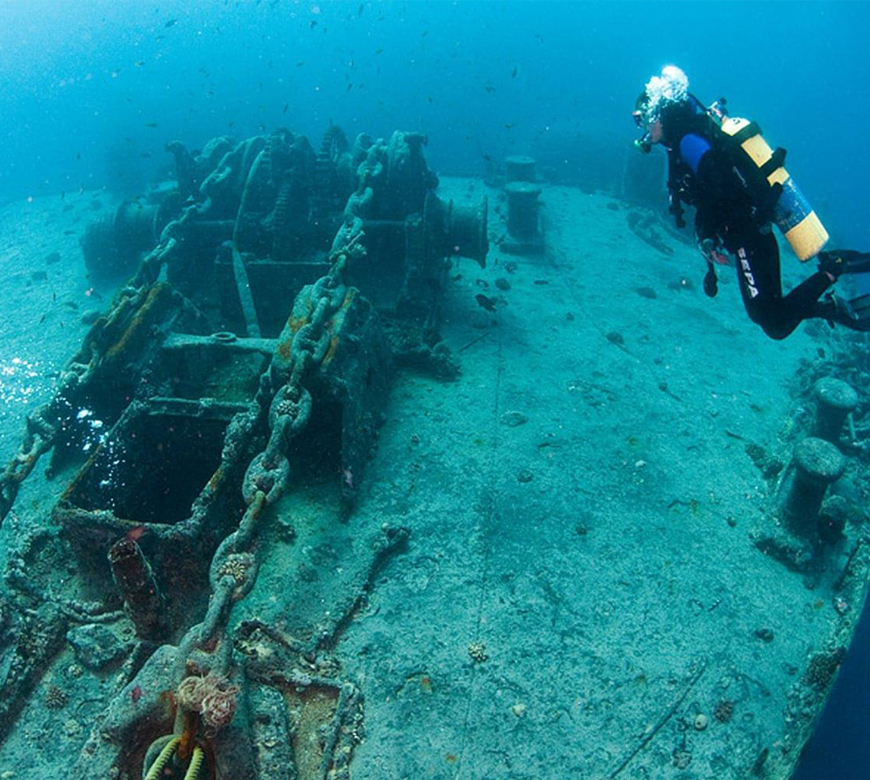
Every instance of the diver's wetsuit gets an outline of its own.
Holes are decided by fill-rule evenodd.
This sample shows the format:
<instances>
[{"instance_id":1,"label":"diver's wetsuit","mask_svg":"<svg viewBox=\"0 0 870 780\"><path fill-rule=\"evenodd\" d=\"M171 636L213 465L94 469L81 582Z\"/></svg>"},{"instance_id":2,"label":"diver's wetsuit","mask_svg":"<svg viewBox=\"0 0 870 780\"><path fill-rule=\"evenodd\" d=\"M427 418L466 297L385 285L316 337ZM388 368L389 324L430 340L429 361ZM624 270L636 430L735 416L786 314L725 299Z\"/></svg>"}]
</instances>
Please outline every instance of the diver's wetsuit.
<instances>
[{"instance_id":1,"label":"diver's wetsuit","mask_svg":"<svg viewBox=\"0 0 870 780\"><path fill-rule=\"evenodd\" d=\"M723 151L714 147L705 131L710 126L702 105L695 99L671 115L662 117L669 162L669 185L672 195L696 207L695 232L699 241L717 238L736 259L738 278L745 307L749 315L771 338L782 339L790 335L802 320L814 317L828 317L831 305L818 299L833 283L829 275L819 270L783 297L782 292L779 249L769 220L762 217Z\"/></svg>"}]
</instances>

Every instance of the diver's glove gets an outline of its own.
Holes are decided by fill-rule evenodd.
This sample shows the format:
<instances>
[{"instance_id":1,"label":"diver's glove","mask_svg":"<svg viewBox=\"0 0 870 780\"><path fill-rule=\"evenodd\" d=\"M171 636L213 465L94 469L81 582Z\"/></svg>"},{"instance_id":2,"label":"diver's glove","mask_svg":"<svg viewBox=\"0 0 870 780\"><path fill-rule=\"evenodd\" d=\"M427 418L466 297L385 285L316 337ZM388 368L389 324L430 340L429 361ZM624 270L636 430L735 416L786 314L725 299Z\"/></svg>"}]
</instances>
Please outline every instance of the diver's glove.
<instances>
[{"instance_id":1,"label":"diver's glove","mask_svg":"<svg viewBox=\"0 0 870 780\"><path fill-rule=\"evenodd\" d=\"M819 270L829 274L836 279L843 274L850 274L865 273L870 271L870 253L864 253L851 250L829 250L818 253Z\"/></svg>"},{"instance_id":2,"label":"diver's glove","mask_svg":"<svg viewBox=\"0 0 870 780\"><path fill-rule=\"evenodd\" d=\"M729 260L726 253L719 251L720 244L718 240L714 238L705 238L700 240L698 245L701 252L707 262L711 265L715 263L722 265L728 264Z\"/></svg>"},{"instance_id":3,"label":"diver's glove","mask_svg":"<svg viewBox=\"0 0 870 780\"><path fill-rule=\"evenodd\" d=\"M707 264L707 271L704 277L703 284L704 290L708 297L715 297L718 292L718 282L715 270L715 263L723 264L727 263L728 259L726 255L718 251L718 243L716 239L712 238L706 238L698 242L698 246Z\"/></svg>"},{"instance_id":4,"label":"diver's glove","mask_svg":"<svg viewBox=\"0 0 870 780\"><path fill-rule=\"evenodd\" d=\"M718 280L714 269L712 263L708 264L708 269L703 280L703 288L708 297L715 297L718 292Z\"/></svg>"}]
</instances>

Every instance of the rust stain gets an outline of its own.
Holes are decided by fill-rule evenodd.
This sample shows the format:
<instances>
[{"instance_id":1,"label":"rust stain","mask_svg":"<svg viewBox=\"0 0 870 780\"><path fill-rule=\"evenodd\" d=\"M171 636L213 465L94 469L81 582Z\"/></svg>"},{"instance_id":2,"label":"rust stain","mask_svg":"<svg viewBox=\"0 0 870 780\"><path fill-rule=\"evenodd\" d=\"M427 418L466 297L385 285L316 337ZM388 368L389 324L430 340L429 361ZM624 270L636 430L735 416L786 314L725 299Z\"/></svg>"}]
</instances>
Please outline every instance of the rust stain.
<instances>
[{"instance_id":1,"label":"rust stain","mask_svg":"<svg viewBox=\"0 0 870 780\"><path fill-rule=\"evenodd\" d=\"M308 315L301 317L293 317L292 314L288 321L288 325L291 331L294 333L298 332L299 329L308 322L309 318Z\"/></svg>"},{"instance_id":2,"label":"rust stain","mask_svg":"<svg viewBox=\"0 0 870 780\"><path fill-rule=\"evenodd\" d=\"M92 469L97 458L101 451L103 444L99 443L89 456L84 464L80 468L68 485L61 497L60 502L68 501L72 502L72 497L78 488L88 472Z\"/></svg>"},{"instance_id":3,"label":"rust stain","mask_svg":"<svg viewBox=\"0 0 870 780\"><path fill-rule=\"evenodd\" d=\"M218 467L212 476L207 484L208 489L212 491L216 490L222 478L222 468Z\"/></svg>"},{"instance_id":4,"label":"rust stain","mask_svg":"<svg viewBox=\"0 0 870 780\"><path fill-rule=\"evenodd\" d=\"M277 352L278 356L286 362L289 362L292 346L293 339L287 338L279 341Z\"/></svg>"},{"instance_id":5,"label":"rust stain","mask_svg":"<svg viewBox=\"0 0 870 780\"><path fill-rule=\"evenodd\" d=\"M340 342L340 337L337 335L333 335L330 339L330 344L325 355L323 359L323 365L328 364L334 357Z\"/></svg>"},{"instance_id":6,"label":"rust stain","mask_svg":"<svg viewBox=\"0 0 870 780\"><path fill-rule=\"evenodd\" d=\"M305 302L306 313L300 317L294 317L292 312L288 319L287 324L291 332L295 333L304 325L309 321L313 308L313 303L309 295Z\"/></svg>"},{"instance_id":7,"label":"rust stain","mask_svg":"<svg viewBox=\"0 0 870 780\"><path fill-rule=\"evenodd\" d=\"M107 359L111 359L117 356L124 351L130 340L143 325L146 317L150 311L155 305L159 299L163 298L167 288L164 283L159 283L153 286L147 296L145 301L131 319L127 327L117 342L108 348L105 355Z\"/></svg>"}]
</instances>

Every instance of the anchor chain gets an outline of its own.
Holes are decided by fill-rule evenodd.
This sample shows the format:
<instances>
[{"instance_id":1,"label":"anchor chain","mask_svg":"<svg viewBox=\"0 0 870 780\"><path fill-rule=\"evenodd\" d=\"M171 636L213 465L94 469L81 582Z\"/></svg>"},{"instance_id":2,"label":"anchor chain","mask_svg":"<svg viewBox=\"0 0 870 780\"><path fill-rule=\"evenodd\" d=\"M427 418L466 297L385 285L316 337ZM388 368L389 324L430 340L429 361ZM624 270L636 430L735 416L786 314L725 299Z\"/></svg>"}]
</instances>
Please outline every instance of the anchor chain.
<instances>
[{"instance_id":1,"label":"anchor chain","mask_svg":"<svg viewBox=\"0 0 870 780\"><path fill-rule=\"evenodd\" d=\"M329 348L331 335L326 323L339 311L348 295L344 275L349 259L361 257L365 252L358 233L346 246L331 253L331 269L312 286L312 311L306 322L294 332L289 327L285 329L269 367L262 376L256 399L258 413L265 418L269 429L269 437L263 451L253 457L242 480L242 493L246 508L238 527L221 542L212 558L209 573L212 595L204 620L189 629L180 643L179 658L186 666L192 655L200 652L213 653L226 629L233 604L246 596L255 584L259 566L256 556L252 551L258 523L264 511L279 499L290 478L292 467L289 455L291 442L304 431L311 418L312 396L306 385L313 372L318 370ZM209 672L225 675L231 659L227 647L213 659ZM290 337L289 357L283 358L283 346Z\"/></svg>"},{"instance_id":2,"label":"anchor chain","mask_svg":"<svg viewBox=\"0 0 870 780\"><path fill-rule=\"evenodd\" d=\"M26 429L18 450L0 474L0 525L13 506L22 482L30 475L43 455L54 447L61 428L59 420L65 394L74 387L84 387L89 384L108 347L105 339L96 338L93 329L86 337L82 348L61 374L59 385L51 401L40 406L26 418ZM178 249L178 233L193 216L206 212L210 208L211 200L207 199L201 203L194 203L186 207L178 218L168 223L162 232L159 244L142 260L138 272L121 292L100 325L104 331L128 314L135 315L132 309L137 303L141 306L145 299L143 292L157 281L162 267Z\"/></svg>"}]
</instances>

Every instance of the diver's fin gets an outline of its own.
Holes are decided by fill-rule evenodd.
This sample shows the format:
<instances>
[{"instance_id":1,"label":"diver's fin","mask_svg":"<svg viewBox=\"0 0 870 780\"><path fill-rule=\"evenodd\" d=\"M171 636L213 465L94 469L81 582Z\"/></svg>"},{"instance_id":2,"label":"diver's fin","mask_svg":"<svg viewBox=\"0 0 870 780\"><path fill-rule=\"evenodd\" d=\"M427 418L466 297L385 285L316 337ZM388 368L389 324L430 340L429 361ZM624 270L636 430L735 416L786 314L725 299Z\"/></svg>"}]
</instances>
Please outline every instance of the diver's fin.
<instances>
[{"instance_id":1,"label":"diver's fin","mask_svg":"<svg viewBox=\"0 0 870 780\"><path fill-rule=\"evenodd\" d=\"M832 250L819 252L818 257L820 270L838 277L843 274L849 274L870 272L870 253L859 252L854 250Z\"/></svg>"},{"instance_id":2,"label":"diver's fin","mask_svg":"<svg viewBox=\"0 0 870 780\"><path fill-rule=\"evenodd\" d=\"M839 324L856 331L870 332L870 294L866 294L847 301L835 295L829 297L825 303L831 305L830 309L824 316L829 322Z\"/></svg>"}]
</instances>

